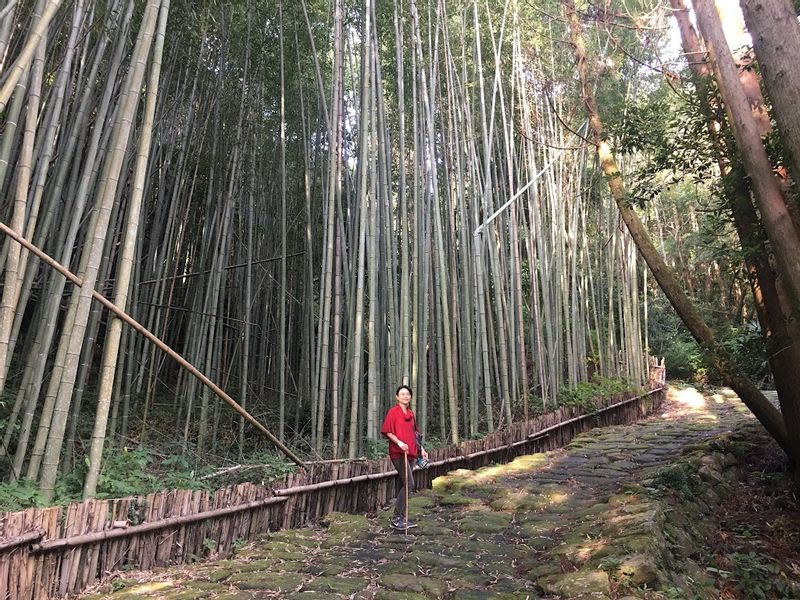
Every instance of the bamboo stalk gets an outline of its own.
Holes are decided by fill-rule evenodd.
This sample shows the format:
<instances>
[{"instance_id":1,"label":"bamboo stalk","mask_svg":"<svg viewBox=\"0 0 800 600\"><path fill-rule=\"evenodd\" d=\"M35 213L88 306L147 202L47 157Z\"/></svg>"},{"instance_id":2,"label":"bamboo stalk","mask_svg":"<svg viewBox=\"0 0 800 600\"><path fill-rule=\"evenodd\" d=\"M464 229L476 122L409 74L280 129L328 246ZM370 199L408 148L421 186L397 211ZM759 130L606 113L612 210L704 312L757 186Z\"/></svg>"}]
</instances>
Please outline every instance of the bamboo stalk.
<instances>
[{"instance_id":1,"label":"bamboo stalk","mask_svg":"<svg viewBox=\"0 0 800 600\"><path fill-rule=\"evenodd\" d=\"M38 529L29 532L5 539L5 540L0 541L0 551L4 551L39 540L44 536L44 530Z\"/></svg>"},{"instance_id":2,"label":"bamboo stalk","mask_svg":"<svg viewBox=\"0 0 800 600\"><path fill-rule=\"evenodd\" d=\"M145 337L172 358L182 367L194 376L264 434L270 441L290 459L301 468L306 468L305 464L290 450L275 437L269 430L246 411L224 391L195 367L132 317L118 308L113 303L98 292L93 290L92 297ZM22 245L35 254L44 262L56 270L77 286L83 286L82 280L43 251L12 230L4 223L0 222L0 231Z\"/></svg>"}]
</instances>

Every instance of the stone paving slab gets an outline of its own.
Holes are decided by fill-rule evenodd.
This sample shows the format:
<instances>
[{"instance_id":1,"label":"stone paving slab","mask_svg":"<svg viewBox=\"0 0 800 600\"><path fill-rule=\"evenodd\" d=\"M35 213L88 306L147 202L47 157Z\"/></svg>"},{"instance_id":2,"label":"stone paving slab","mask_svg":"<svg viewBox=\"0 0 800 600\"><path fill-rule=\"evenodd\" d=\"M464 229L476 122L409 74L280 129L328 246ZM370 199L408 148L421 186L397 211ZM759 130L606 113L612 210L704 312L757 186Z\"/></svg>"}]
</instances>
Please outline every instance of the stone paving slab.
<instances>
[{"instance_id":1,"label":"stone paving slab","mask_svg":"<svg viewBox=\"0 0 800 600\"><path fill-rule=\"evenodd\" d=\"M660 414L631 425L596 429L579 436L561 450L519 457L509 464L488 466L475 471L457 470L433 481L433 488L411 497L410 517L420 525L404 534L389 530L389 510L374 517L333 513L320 528L276 532L248 546L232 559L165 569L147 574L124 574L113 585L118 591L104 593L102 588L84 598L118 600L133 598L181 599L186 598L280 598L380 600L451 599L622 598L621 584L628 598L643 598L664 580L657 550L665 514L641 486L690 449L753 418L732 392L703 397L692 389L672 391ZM709 478L718 472L712 464L708 466Z\"/></svg>"}]
</instances>

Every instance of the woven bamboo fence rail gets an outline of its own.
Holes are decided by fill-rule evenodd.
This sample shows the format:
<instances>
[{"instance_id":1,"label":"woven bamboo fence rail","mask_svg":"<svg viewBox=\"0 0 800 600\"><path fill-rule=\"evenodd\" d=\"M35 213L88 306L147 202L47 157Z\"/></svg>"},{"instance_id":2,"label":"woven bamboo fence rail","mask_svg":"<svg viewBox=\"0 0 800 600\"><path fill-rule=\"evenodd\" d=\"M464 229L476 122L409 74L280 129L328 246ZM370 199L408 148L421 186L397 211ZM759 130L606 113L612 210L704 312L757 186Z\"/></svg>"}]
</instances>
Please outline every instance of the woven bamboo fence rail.
<instances>
[{"instance_id":1,"label":"woven bamboo fence rail","mask_svg":"<svg viewBox=\"0 0 800 600\"><path fill-rule=\"evenodd\" d=\"M237 541L251 539L265 532L314 524L330 512L370 513L378 510L395 497L398 481L389 459L373 461L332 462L310 465L309 471L290 474L270 487L249 483L229 487L216 491L177 490L112 500L88 500L63 507L39 508L0 514L0 600L39 600L75 594L123 569L147 570L157 566L190 562L204 557L228 555ZM429 487L433 479L456 468L473 468L509 461L516 456L557 448L569 442L574 436L593 427L633 422L658 408L664 396L664 365L651 363L651 391L640 396L616 396L596 401L598 409L586 415L573 408L563 408L458 446L431 450L429 468L414 474L418 487Z\"/></svg>"}]
</instances>

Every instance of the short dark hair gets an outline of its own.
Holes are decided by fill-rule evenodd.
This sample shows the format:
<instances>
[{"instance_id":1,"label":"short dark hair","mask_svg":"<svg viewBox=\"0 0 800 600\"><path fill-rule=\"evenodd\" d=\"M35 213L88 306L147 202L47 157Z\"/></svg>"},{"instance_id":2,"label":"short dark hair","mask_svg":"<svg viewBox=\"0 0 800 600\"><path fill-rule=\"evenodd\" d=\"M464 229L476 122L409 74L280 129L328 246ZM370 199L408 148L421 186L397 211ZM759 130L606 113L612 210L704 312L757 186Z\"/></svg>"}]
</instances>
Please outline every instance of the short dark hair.
<instances>
[{"instance_id":1,"label":"short dark hair","mask_svg":"<svg viewBox=\"0 0 800 600\"><path fill-rule=\"evenodd\" d=\"M413 393L411 389L408 385L402 384L404 385L399 386L396 391L396 396L398 396L400 391L404 389L408 390L409 394L413 397Z\"/></svg>"}]
</instances>

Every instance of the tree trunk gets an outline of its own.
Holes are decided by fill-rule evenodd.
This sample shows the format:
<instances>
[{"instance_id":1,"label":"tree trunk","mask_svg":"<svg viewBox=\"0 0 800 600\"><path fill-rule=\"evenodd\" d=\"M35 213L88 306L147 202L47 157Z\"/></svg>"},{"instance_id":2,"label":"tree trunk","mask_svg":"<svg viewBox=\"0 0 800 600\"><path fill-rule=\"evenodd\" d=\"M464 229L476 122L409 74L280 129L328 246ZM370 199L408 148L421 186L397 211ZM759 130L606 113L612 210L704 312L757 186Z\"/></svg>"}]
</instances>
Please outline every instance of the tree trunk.
<instances>
[{"instance_id":1,"label":"tree trunk","mask_svg":"<svg viewBox=\"0 0 800 600\"><path fill-rule=\"evenodd\" d=\"M79 298L74 327L66 334L70 337L65 358L65 367L54 409L52 422L42 463L40 486L43 497L47 500L52 499L59 465L67 413L72 395L75 376L93 289L95 285L112 205L117 195L121 171L135 112L139 99L138 95L151 45L159 2L152 0L148 5L137 45L132 58L132 69L129 74L119 115L111 154L107 157L101 184L103 191L98 201L98 217L95 225L94 238L89 245L87 268L85 275L85 287L75 291Z\"/></svg>"},{"instance_id":2,"label":"tree trunk","mask_svg":"<svg viewBox=\"0 0 800 600\"><path fill-rule=\"evenodd\" d=\"M656 280L675 310L727 385L732 388L792 459L800 459L800 453L795 452L794 444L788 439L785 426L780 414L748 378L739 374L739 370L715 339L713 333L697 312L681 287L674 272L665 263L650 239L641 221L627 198L623 180L608 142L603 139L603 126L589 79L586 52L582 37L581 26L572 0L565 0L572 43L574 47L583 98L587 110L594 143L597 149L600 165L620 214L640 252L647 263Z\"/></svg>"},{"instance_id":3,"label":"tree trunk","mask_svg":"<svg viewBox=\"0 0 800 600\"><path fill-rule=\"evenodd\" d=\"M699 27L706 43L729 120L741 152L743 163L750 178L754 195L775 256L779 274L791 300L790 319L800 319L800 261L796 259L800 254L800 237L794 226L778 181L773 172L750 109L750 104L739 81L738 72L730 53L713 0L696 0L694 5Z\"/></svg>"},{"instance_id":4,"label":"tree trunk","mask_svg":"<svg viewBox=\"0 0 800 600\"><path fill-rule=\"evenodd\" d=\"M783 144L788 153L790 172L795 182L800 181L800 117L798 119L797 100L800 96L800 78L797 74L797 60L800 55L800 30L795 9L790 0L769 0L745 1L739 0L747 27L751 35L756 56Z\"/></svg>"},{"instance_id":5,"label":"tree trunk","mask_svg":"<svg viewBox=\"0 0 800 600\"><path fill-rule=\"evenodd\" d=\"M798 409L800 405L800 386L795 375L800 372L800 346L792 340L798 340L796 319L787 321L774 275L766 252L761 251L765 245L764 235L759 225L758 216L752 204L745 172L736 147L718 134L719 127L714 118L709 102L707 80L712 73L706 62L696 33L690 22L684 0L671 0L674 15L679 25L684 52L689 59L689 65L694 77L697 94L707 120L707 128L716 152L723 179L723 188L732 212L734 222L744 253L744 258L758 317L766 342L768 357L784 419L790 439L798 439ZM794 336L789 332L794 328Z\"/></svg>"}]
</instances>

